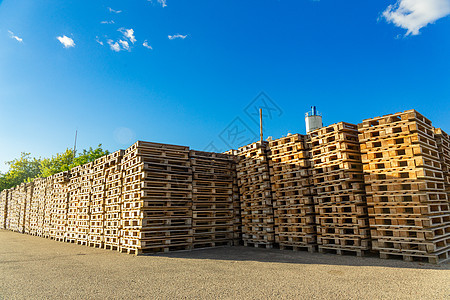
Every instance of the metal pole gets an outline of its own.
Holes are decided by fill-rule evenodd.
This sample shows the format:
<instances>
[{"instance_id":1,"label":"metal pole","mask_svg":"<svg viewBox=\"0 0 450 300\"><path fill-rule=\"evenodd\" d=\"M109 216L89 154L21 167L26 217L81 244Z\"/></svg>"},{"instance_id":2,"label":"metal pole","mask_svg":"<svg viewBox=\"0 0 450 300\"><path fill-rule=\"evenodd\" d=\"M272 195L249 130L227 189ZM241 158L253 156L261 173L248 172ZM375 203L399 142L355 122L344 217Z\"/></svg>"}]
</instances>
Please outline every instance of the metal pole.
<instances>
[{"instance_id":1,"label":"metal pole","mask_svg":"<svg viewBox=\"0 0 450 300\"><path fill-rule=\"evenodd\" d=\"M260 117L260 139L262 143L263 141L263 129L262 114L262 110L260 107L259 111Z\"/></svg>"},{"instance_id":2,"label":"metal pole","mask_svg":"<svg viewBox=\"0 0 450 300\"><path fill-rule=\"evenodd\" d=\"M73 151L73 161L74 161L76 153L76 149L77 137L77 131L76 129L75 139Z\"/></svg>"}]
</instances>

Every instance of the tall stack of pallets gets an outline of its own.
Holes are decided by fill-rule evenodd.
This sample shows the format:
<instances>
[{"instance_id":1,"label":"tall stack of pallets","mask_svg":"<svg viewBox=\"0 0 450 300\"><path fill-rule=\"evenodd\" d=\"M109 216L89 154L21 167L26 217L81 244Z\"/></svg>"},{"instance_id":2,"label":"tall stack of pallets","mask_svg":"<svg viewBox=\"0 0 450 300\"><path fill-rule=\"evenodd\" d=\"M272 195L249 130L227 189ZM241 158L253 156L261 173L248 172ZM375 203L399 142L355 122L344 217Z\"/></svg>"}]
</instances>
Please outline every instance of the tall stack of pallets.
<instances>
[{"instance_id":1,"label":"tall stack of pallets","mask_svg":"<svg viewBox=\"0 0 450 300\"><path fill-rule=\"evenodd\" d=\"M50 234L52 218L53 198L52 196L53 192L53 183L54 179L53 176L50 176L45 179L46 192L45 193L45 202L44 200L45 205L43 207L43 219L42 236L46 238L50 238Z\"/></svg>"},{"instance_id":2,"label":"tall stack of pallets","mask_svg":"<svg viewBox=\"0 0 450 300\"><path fill-rule=\"evenodd\" d=\"M184 146L169 145L138 141L126 150L122 161L124 172L122 215L121 246L121 251L138 253L178 250L187 250L192 248L192 170L189 160L189 148Z\"/></svg>"},{"instance_id":3,"label":"tall stack of pallets","mask_svg":"<svg viewBox=\"0 0 450 300\"><path fill-rule=\"evenodd\" d=\"M311 252L315 251L316 245L316 236L314 203L312 195L312 181L310 176L311 172L309 159L310 155L307 142L308 137L303 135L295 134L275 140L269 141L270 152L269 156L270 176L271 182L275 222L275 238L281 249L290 249L294 250L305 249Z\"/></svg>"},{"instance_id":4,"label":"tall stack of pallets","mask_svg":"<svg viewBox=\"0 0 450 300\"><path fill-rule=\"evenodd\" d=\"M32 206L34 206L34 199L33 194L34 186L34 182L27 182L25 185L25 212L24 229L24 233L29 234L31 234L31 222Z\"/></svg>"},{"instance_id":5,"label":"tall stack of pallets","mask_svg":"<svg viewBox=\"0 0 450 300\"><path fill-rule=\"evenodd\" d=\"M275 242L274 221L273 204L269 173L269 167L267 155L268 142L256 142L238 149L237 154L239 158L237 166L237 175L241 200L242 237L244 245L249 246L272 248Z\"/></svg>"},{"instance_id":6,"label":"tall stack of pallets","mask_svg":"<svg viewBox=\"0 0 450 300\"><path fill-rule=\"evenodd\" d=\"M65 241L66 234L67 218L68 209L69 187L69 172L66 171L53 175L52 206L51 220L50 233L50 238L59 241Z\"/></svg>"},{"instance_id":7,"label":"tall stack of pallets","mask_svg":"<svg viewBox=\"0 0 450 300\"><path fill-rule=\"evenodd\" d=\"M319 252L332 252L338 254L348 252L360 256L370 249L370 235L362 165L357 126L352 124L342 122L318 129L309 133L311 138L310 145L312 155L311 159L313 168L314 194Z\"/></svg>"},{"instance_id":8,"label":"tall stack of pallets","mask_svg":"<svg viewBox=\"0 0 450 300\"><path fill-rule=\"evenodd\" d=\"M121 215L122 197L122 174L123 176L122 167L122 158L124 154L124 150L120 150L110 154L106 158L107 167L106 172L105 211L104 231L104 247L107 249L118 250L120 246Z\"/></svg>"},{"instance_id":9,"label":"tall stack of pallets","mask_svg":"<svg viewBox=\"0 0 450 300\"><path fill-rule=\"evenodd\" d=\"M67 216L66 239L67 242L76 243L78 238L77 223L78 212L78 208L80 201L81 179L81 174L80 174L82 167L78 166L71 169L69 179L69 192L68 209Z\"/></svg>"},{"instance_id":10,"label":"tall stack of pallets","mask_svg":"<svg viewBox=\"0 0 450 300\"><path fill-rule=\"evenodd\" d=\"M435 128L435 138L437 143L440 160L441 166L443 172L444 180L444 185L448 200L450 201L450 136L440 128Z\"/></svg>"},{"instance_id":11,"label":"tall stack of pallets","mask_svg":"<svg viewBox=\"0 0 450 300\"><path fill-rule=\"evenodd\" d=\"M449 205L444 186L444 179L432 122L413 110L403 112L365 120L359 125L360 139L364 165L366 187L367 191L373 243L373 249L380 251L380 257L401 256L404 260L425 259L435 263L449 259L450 245L450 226Z\"/></svg>"},{"instance_id":12,"label":"tall stack of pallets","mask_svg":"<svg viewBox=\"0 0 450 300\"><path fill-rule=\"evenodd\" d=\"M26 195L26 191L27 185L26 183L22 183L19 187L17 195L18 199L17 201L18 205L17 209L18 209L17 215L18 217L18 224L17 231L24 234L25 230L26 210L27 205L26 200L27 200Z\"/></svg>"},{"instance_id":13,"label":"tall stack of pallets","mask_svg":"<svg viewBox=\"0 0 450 300\"><path fill-rule=\"evenodd\" d=\"M77 244L84 245L89 245L90 221L90 215L91 195L92 191L93 171L93 163L91 162L81 166L80 177L81 175L81 183L80 190L78 207L77 212L77 221L76 225L77 231Z\"/></svg>"},{"instance_id":14,"label":"tall stack of pallets","mask_svg":"<svg viewBox=\"0 0 450 300\"><path fill-rule=\"evenodd\" d=\"M193 173L193 180L192 185L193 191L192 206L193 248L213 247L224 245L232 246L234 239L234 195L233 186L234 182L233 169L233 157L227 154L223 154L190 150L190 161Z\"/></svg>"},{"instance_id":15,"label":"tall stack of pallets","mask_svg":"<svg viewBox=\"0 0 450 300\"><path fill-rule=\"evenodd\" d=\"M104 156L97 159L93 162L92 169L93 170L92 177L92 182L90 204L89 211L90 209L89 236L89 240L88 245L94 247L102 248L104 245L104 223L105 213L106 177L106 172L107 164L106 160L107 156Z\"/></svg>"},{"instance_id":16,"label":"tall stack of pallets","mask_svg":"<svg viewBox=\"0 0 450 300\"><path fill-rule=\"evenodd\" d=\"M30 223L32 228L31 235L42 236L43 228L44 224L45 204L46 206L45 200L46 200L45 196L46 192L46 178L36 178L34 181L33 201L32 214L30 218ZM33 228L33 224L35 224L35 228ZM35 216L34 214L35 211Z\"/></svg>"},{"instance_id":17,"label":"tall stack of pallets","mask_svg":"<svg viewBox=\"0 0 450 300\"><path fill-rule=\"evenodd\" d=\"M0 229L6 229L6 224L7 212L8 204L7 200L8 196L8 189L6 189L0 192Z\"/></svg>"}]
</instances>

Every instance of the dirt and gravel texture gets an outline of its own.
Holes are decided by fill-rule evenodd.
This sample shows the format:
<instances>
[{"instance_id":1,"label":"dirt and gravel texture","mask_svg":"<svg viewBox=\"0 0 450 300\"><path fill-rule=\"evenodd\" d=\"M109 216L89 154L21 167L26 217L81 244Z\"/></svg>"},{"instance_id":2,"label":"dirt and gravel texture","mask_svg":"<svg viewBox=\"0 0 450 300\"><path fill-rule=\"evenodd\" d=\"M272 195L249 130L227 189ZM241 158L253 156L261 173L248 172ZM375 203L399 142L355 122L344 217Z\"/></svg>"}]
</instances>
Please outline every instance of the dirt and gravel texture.
<instances>
[{"instance_id":1,"label":"dirt and gravel texture","mask_svg":"<svg viewBox=\"0 0 450 300\"><path fill-rule=\"evenodd\" d=\"M147 256L134 256L106 250L71 244L0 230L0 299L131 299L136 298L159 299L343 299L450 299L450 264L432 265L424 263L384 260L374 257L361 258L350 256L240 247L226 247Z\"/></svg>"}]
</instances>

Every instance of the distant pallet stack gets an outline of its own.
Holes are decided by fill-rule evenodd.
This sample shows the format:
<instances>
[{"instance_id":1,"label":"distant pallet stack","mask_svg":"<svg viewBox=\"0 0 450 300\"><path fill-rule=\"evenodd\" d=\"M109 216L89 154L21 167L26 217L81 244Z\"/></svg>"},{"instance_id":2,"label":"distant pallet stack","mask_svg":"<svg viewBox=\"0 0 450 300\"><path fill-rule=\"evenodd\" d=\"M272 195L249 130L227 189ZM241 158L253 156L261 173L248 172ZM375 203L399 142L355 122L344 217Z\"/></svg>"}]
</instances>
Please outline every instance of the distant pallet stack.
<instances>
[{"instance_id":1,"label":"distant pallet stack","mask_svg":"<svg viewBox=\"0 0 450 300\"><path fill-rule=\"evenodd\" d=\"M17 231L21 233L25 233L25 224L27 210L26 212L27 205L26 200L27 200L26 195L27 183L23 183L19 186L17 198L18 196L18 227Z\"/></svg>"},{"instance_id":2,"label":"distant pallet stack","mask_svg":"<svg viewBox=\"0 0 450 300\"><path fill-rule=\"evenodd\" d=\"M46 189L45 196L45 202L44 200L45 205L43 208L43 221L42 236L46 238L50 238L50 234L52 223L52 219L53 199L54 177L55 176L50 176L46 178L45 185L46 186L45 191Z\"/></svg>"},{"instance_id":3,"label":"distant pallet stack","mask_svg":"<svg viewBox=\"0 0 450 300\"><path fill-rule=\"evenodd\" d=\"M448 200L450 201L450 136L440 128L435 128L435 138L437 143L440 160L441 166L443 172L445 189L447 193Z\"/></svg>"},{"instance_id":4,"label":"distant pallet stack","mask_svg":"<svg viewBox=\"0 0 450 300\"><path fill-rule=\"evenodd\" d=\"M78 207L80 202L81 180L81 172L82 166L78 166L70 170L69 183L69 191L68 210L67 217L66 238L66 242L76 243L78 238L77 222L78 216Z\"/></svg>"},{"instance_id":5,"label":"distant pallet stack","mask_svg":"<svg viewBox=\"0 0 450 300\"><path fill-rule=\"evenodd\" d=\"M270 175L274 208L275 226L275 238L281 249L304 250L314 252L317 244L316 240L316 236L314 203L312 195L312 186L310 162L309 160L310 154L308 150L307 141L308 137L303 135L295 134L275 140L269 141L270 152L269 159Z\"/></svg>"},{"instance_id":6,"label":"distant pallet stack","mask_svg":"<svg viewBox=\"0 0 450 300\"><path fill-rule=\"evenodd\" d=\"M84 245L89 245L90 221L90 211L91 199L93 176L93 163L91 162L81 166L80 174L81 178L81 183L80 187L79 200L77 211L77 221L76 225L77 231L77 244Z\"/></svg>"},{"instance_id":7,"label":"distant pallet stack","mask_svg":"<svg viewBox=\"0 0 450 300\"><path fill-rule=\"evenodd\" d=\"M34 181L34 187L33 196L34 200L33 202L35 206L32 210L36 209L36 224L34 229L33 226L33 212L30 221L32 229L31 234L42 237L43 233L44 221L45 214L46 198L46 186L47 178L36 178Z\"/></svg>"},{"instance_id":8,"label":"distant pallet stack","mask_svg":"<svg viewBox=\"0 0 450 300\"><path fill-rule=\"evenodd\" d=\"M119 250L120 244L121 219L122 193L122 174L123 176L122 167L122 158L124 154L124 150L120 150L106 156L107 167L106 172L105 210L104 233L104 246L106 249Z\"/></svg>"},{"instance_id":9,"label":"distant pallet stack","mask_svg":"<svg viewBox=\"0 0 450 300\"><path fill-rule=\"evenodd\" d=\"M404 260L423 259L435 263L449 259L450 249L450 214L448 201L444 186L444 179L432 122L413 110L403 112L365 120L359 126L361 149L363 156L366 186L367 191L373 243L373 249L379 251L382 258L387 258L391 256L401 256Z\"/></svg>"},{"instance_id":10,"label":"distant pallet stack","mask_svg":"<svg viewBox=\"0 0 450 300\"><path fill-rule=\"evenodd\" d=\"M126 150L122 163L124 167L123 201L122 208L121 250L136 254L154 252L165 252L175 250L187 250L192 248L192 171L189 160L189 147L170 145L138 141Z\"/></svg>"},{"instance_id":11,"label":"distant pallet stack","mask_svg":"<svg viewBox=\"0 0 450 300\"><path fill-rule=\"evenodd\" d=\"M267 142L258 142L239 148L237 153L239 160L237 167L237 175L241 199L242 237L244 245L248 246L272 248L275 242L274 221L273 204L269 173L269 166L267 156Z\"/></svg>"},{"instance_id":12,"label":"distant pallet stack","mask_svg":"<svg viewBox=\"0 0 450 300\"><path fill-rule=\"evenodd\" d=\"M59 241L65 241L67 221L68 206L69 186L68 187L69 179L69 172L61 172L53 175L52 206L51 219L50 234L50 238Z\"/></svg>"},{"instance_id":13,"label":"distant pallet stack","mask_svg":"<svg viewBox=\"0 0 450 300\"><path fill-rule=\"evenodd\" d=\"M190 161L193 172L193 199L192 208L193 220L193 248L199 248L221 246L225 245L232 246L234 239L234 224L233 179L233 156L223 154L190 150Z\"/></svg>"},{"instance_id":14,"label":"distant pallet stack","mask_svg":"<svg viewBox=\"0 0 450 300\"><path fill-rule=\"evenodd\" d=\"M34 183L35 182L29 182L25 183L25 212L24 229L24 233L29 234L31 234L31 219L32 211L35 212L34 208L35 206L35 198L33 197ZM32 208L33 205L33 209Z\"/></svg>"},{"instance_id":15,"label":"distant pallet stack","mask_svg":"<svg viewBox=\"0 0 450 300\"><path fill-rule=\"evenodd\" d=\"M0 229L6 229L6 225L7 211L8 205L7 201L8 197L8 190L6 189L0 192Z\"/></svg>"},{"instance_id":16,"label":"distant pallet stack","mask_svg":"<svg viewBox=\"0 0 450 300\"><path fill-rule=\"evenodd\" d=\"M96 247L101 248L104 246L104 229L105 207L106 185L106 174L107 164L106 160L107 156L103 156L95 160L92 165L92 182L90 204L89 211L90 211L89 234L89 240L88 245L92 247Z\"/></svg>"},{"instance_id":17,"label":"distant pallet stack","mask_svg":"<svg viewBox=\"0 0 450 300\"><path fill-rule=\"evenodd\" d=\"M370 249L370 239L369 224L360 149L358 139L358 130L356 125L342 122L310 132L313 173L315 210L316 214L317 232L319 252L330 252L341 254L348 252L360 256Z\"/></svg>"}]
</instances>

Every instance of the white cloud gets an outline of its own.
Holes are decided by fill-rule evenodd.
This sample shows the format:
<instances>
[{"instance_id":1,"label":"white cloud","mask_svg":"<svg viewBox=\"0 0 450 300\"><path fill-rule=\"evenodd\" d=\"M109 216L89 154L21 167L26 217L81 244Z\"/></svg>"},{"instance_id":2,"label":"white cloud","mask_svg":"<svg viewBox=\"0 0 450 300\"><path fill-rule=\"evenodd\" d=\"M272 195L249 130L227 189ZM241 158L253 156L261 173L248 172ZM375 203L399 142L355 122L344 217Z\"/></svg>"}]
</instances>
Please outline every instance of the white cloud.
<instances>
[{"instance_id":1,"label":"white cloud","mask_svg":"<svg viewBox=\"0 0 450 300\"><path fill-rule=\"evenodd\" d=\"M10 33L10 38L14 39L19 42L22 43L23 41L24 40L13 33L13 32L8 30L9 35Z\"/></svg>"},{"instance_id":2,"label":"white cloud","mask_svg":"<svg viewBox=\"0 0 450 300\"><path fill-rule=\"evenodd\" d=\"M161 4L162 7L167 7L166 0L157 0L158 3Z\"/></svg>"},{"instance_id":3,"label":"white cloud","mask_svg":"<svg viewBox=\"0 0 450 300\"><path fill-rule=\"evenodd\" d=\"M123 49L128 51L130 49L129 44L128 42L123 40L119 40L119 42L121 45Z\"/></svg>"},{"instance_id":4,"label":"white cloud","mask_svg":"<svg viewBox=\"0 0 450 300\"><path fill-rule=\"evenodd\" d=\"M74 41L73 39L68 37L64 35L64 36L60 37L62 36L57 37L57 38L64 46L66 48L74 47L75 45Z\"/></svg>"},{"instance_id":5,"label":"white cloud","mask_svg":"<svg viewBox=\"0 0 450 300\"><path fill-rule=\"evenodd\" d=\"M179 39L184 39L188 36L186 35L177 34L173 35L168 35L168 37L170 40Z\"/></svg>"},{"instance_id":6,"label":"white cloud","mask_svg":"<svg viewBox=\"0 0 450 300\"><path fill-rule=\"evenodd\" d=\"M96 42L103 46L105 44L103 42L99 40L98 36L96 36Z\"/></svg>"},{"instance_id":7,"label":"white cloud","mask_svg":"<svg viewBox=\"0 0 450 300\"><path fill-rule=\"evenodd\" d=\"M109 12L118 14L122 12L121 10L115 10L109 7L108 8Z\"/></svg>"},{"instance_id":8,"label":"white cloud","mask_svg":"<svg viewBox=\"0 0 450 300\"><path fill-rule=\"evenodd\" d=\"M118 42L114 42L113 40L108 40L107 42L110 46L111 50L116 51L114 52L119 52L121 50L120 46Z\"/></svg>"},{"instance_id":9,"label":"white cloud","mask_svg":"<svg viewBox=\"0 0 450 300\"><path fill-rule=\"evenodd\" d=\"M109 20L111 21L101 21L101 24L115 24L114 20Z\"/></svg>"},{"instance_id":10,"label":"white cloud","mask_svg":"<svg viewBox=\"0 0 450 300\"><path fill-rule=\"evenodd\" d=\"M450 14L450 0L399 0L393 5L389 5L382 15L388 23L392 23L399 27L406 29L406 36L411 35L418 35L421 29L431 23Z\"/></svg>"},{"instance_id":11,"label":"white cloud","mask_svg":"<svg viewBox=\"0 0 450 300\"><path fill-rule=\"evenodd\" d=\"M152 46L149 45L146 39L142 45L146 48L152 50L153 49Z\"/></svg>"},{"instance_id":12,"label":"white cloud","mask_svg":"<svg viewBox=\"0 0 450 300\"><path fill-rule=\"evenodd\" d=\"M136 41L136 39L134 35L134 30L132 29L128 29L120 28L118 31L122 32L125 38L129 39L132 43L135 43Z\"/></svg>"}]
</instances>

